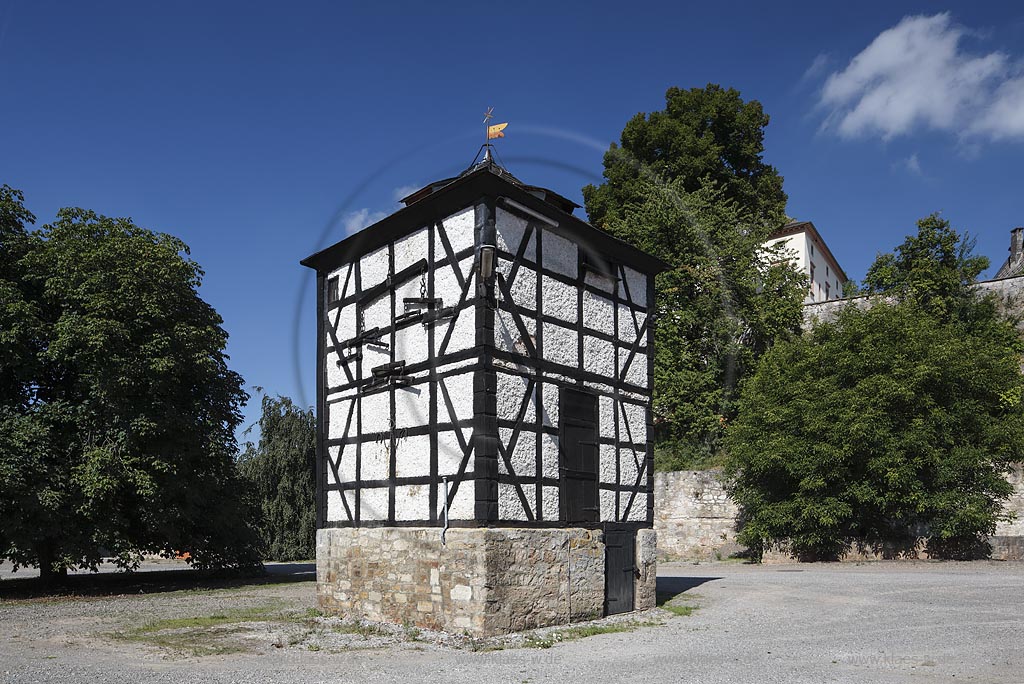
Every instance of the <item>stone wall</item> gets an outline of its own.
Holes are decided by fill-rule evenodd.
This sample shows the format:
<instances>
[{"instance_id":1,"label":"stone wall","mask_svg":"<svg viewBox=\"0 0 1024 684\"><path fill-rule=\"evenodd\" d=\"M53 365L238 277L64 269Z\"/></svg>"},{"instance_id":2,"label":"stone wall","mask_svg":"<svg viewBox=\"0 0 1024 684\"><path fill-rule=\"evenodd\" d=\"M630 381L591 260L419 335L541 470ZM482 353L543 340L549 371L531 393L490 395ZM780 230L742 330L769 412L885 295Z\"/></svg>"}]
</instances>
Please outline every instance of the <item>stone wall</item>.
<instances>
[{"instance_id":1,"label":"stone wall","mask_svg":"<svg viewBox=\"0 0 1024 684\"><path fill-rule=\"evenodd\" d=\"M447 531L447 545L441 546L439 528L403 527L329 528L317 532L317 593L322 610L350 618L415 625L427 628L483 636L597 618L603 614L605 585L605 546L600 529L453 528ZM653 607L655 600L655 536L652 530L638 531L636 560L639 577L634 600L638 609Z\"/></svg>"},{"instance_id":2,"label":"stone wall","mask_svg":"<svg viewBox=\"0 0 1024 684\"><path fill-rule=\"evenodd\" d=\"M724 558L744 549L735 542L736 524L739 508L729 497L722 483L720 470L660 472L655 474L655 528L658 538L658 555L664 559L709 560ZM1014 490L1003 509L1012 514L1015 518L997 525L995 535L988 540L992 548L992 558L1002 560L1024 560L1024 464L1017 463L1007 477ZM928 557L923 543L914 548L885 548L877 550L853 550L842 560L855 561ZM792 557L781 548L766 550L763 562L792 562Z\"/></svg>"},{"instance_id":3,"label":"stone wall","mask_svg":"<svg viewBox=\"0 0 1024 684\"><path fill-rule=\"evenodd\" d=\"M735 527L739 508L729 497L721 481L720 470L699 471L655 472L655 529L657 533L659 557L667 559L713 559L727 556L743 548L735 543Z\"/></svg>"}]
</instances>

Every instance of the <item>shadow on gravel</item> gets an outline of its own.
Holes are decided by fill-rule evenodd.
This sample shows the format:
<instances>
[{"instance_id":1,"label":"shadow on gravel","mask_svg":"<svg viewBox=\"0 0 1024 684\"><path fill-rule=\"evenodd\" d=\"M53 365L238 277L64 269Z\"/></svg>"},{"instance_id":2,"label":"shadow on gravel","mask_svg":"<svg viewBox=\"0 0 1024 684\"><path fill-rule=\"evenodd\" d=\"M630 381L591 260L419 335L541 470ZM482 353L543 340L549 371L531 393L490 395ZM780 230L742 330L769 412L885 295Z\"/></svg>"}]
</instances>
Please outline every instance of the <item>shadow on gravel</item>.
<instances>
[{"instance_id":1,"label":"shadow on gravel","mask_svg":"<svg viewBox=\"0 0 1024 684\"><path fill-rule=\"evenodd\" d=\"M184 569L164 570L148 570L133 572L117 572L69 575L58 585L43 585L37 577L0 580L0 600L79 596L83 597L134 594L149 594L196 589L219 589L253 585L267 585L314 581L316 576L315 563L276 563L265 565L262 569L242 571L219 571Z\"/></svg>"},{"instance_id":2,"label":"shadow on gravel","mask_svg":"<svg viewBox=\"0 0 1024 684\"><path fill-rule=\"evenodd\" d=\"M656 590L660 594L668 594L677 595L708 582L723 579L722 577L704 577L658 576Z\"/></svg>"}]
</instances>

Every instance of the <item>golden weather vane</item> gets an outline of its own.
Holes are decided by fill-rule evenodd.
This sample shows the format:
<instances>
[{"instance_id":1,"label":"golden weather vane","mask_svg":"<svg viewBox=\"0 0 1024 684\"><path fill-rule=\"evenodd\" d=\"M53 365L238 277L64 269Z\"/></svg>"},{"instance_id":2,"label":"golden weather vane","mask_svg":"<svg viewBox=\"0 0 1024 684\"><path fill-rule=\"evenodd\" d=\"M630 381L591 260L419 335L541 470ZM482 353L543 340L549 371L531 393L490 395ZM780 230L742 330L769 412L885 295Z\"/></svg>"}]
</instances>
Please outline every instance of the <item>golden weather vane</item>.
<instances>
[{"instance_id":1,"label":"golden weather vane","mask_svg":"<svg viewBox=\"0 0 1024 684\"><path fill-rule=\"evenodd\" d=\"M493 116L493 107L488 107L487 111L485 112L483 122L486 127L486 140L490 140L504 137L503 130L508 126L508 122L491 125L489 123Z\"/></svg>"}]
</instances>

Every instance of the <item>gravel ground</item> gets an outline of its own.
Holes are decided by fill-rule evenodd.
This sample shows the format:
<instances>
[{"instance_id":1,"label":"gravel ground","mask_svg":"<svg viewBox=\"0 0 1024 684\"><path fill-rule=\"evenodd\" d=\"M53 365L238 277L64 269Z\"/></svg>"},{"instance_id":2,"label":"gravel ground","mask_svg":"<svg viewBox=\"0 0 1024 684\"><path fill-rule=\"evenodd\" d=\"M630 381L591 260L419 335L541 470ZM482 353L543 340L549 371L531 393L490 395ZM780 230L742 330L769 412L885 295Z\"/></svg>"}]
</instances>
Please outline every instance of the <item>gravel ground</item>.
<instances>
[{"instance_id":1,"label":"gravel ground","mask_svg":"<svg viewBox=\"0 0 1024 684\"><path fill-rule=\"evenodd\" d=\"M697 606L692 615L676 616L660 609L600 622L651 623L631 631L600 634L543 648L524 647L523 639L476 642L399 628L384 630L314 616L314 584L308 581L98 597L0 600L0 682L276 682L429 681L446 683L611 681L670 682L1024 682L1024 563L977 562L767 566L663 564L659 569L659 592L682 595L672 603ZM562 631L549 629L532 638L534 644L550 645ZM165 622L174 618L201 618L188 623Z\"/></svg>"}]
</instances>

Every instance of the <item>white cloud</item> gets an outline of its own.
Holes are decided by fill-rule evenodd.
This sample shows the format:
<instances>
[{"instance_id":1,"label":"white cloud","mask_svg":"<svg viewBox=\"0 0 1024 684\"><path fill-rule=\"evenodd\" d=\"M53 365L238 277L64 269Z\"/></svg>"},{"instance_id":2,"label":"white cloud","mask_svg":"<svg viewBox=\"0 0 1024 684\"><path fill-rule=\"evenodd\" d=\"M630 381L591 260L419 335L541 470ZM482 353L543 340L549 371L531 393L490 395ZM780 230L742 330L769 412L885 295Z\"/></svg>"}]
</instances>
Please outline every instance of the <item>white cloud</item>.
<instances>
[{"instance_id":1,"label":"white cloud","mask_svg":"<svg viewBox=\"0 0 1024 684\"><path fill-rule=\"evenodd\" d=\"M846 138L878 136L885 140L924 129L952 132L963 138L984 136L993 140L1005 138L1024 138L1024 75L1007 54L997 51L976 55L961 49L961 40L970 31L953 23L948 12L931 16L909 16L880 34L842 70L829 75L822 89L819 106L829 111L822 127Z\"/></svg>"},{"instance_id":2,"label":"white cloud","mask_svg":"<svg viewBox=\"0 0 1024 684\"><path fill-rule=\"evenodd\" d=\"M404 185L395 188L392 193L392 197L395 203L399 203L403 198L422 188L424 184L410 184Z\"/></svg>"},{"instance_id":3,"label":"white cloud","mask_svg":"<svg viewBox=\"0 0 1024 684\"><path fill-rule=\"evenodd\" d=\"M423 186L418 184L409 184L396 187L392 191L391 196L393 205L388 211L375 211L365 207L345 213L340 220L345 236L351 235L381 220L402 207L400 200Z\"/></svg>"},{"instance_id":4,"label":"white cloud","mask_svg":"<svg viewBox=\"0 0 1024 684\"><path fill-rule=\"evenodd\" d=\"M913 174L919 176L923 175L917 153L916 152L904 161L905 168Z\"/></svg>"},{"instance_id":5,"label":"white cloud","mask_svg":"<svg viewBox=\"0 0 1024 684\"><path fill-rule=\"evenodd\" d=\"M814 59L801 78L801 83L812 80L817 78L826 71L832 61L832 56L826 53L819 53Z\"/></svg>"},{"instance_id":6,"label":"white cloud","mask_svg":"<svg viewBox=\"0 0 1024 684\"><path fill-rule=\"evenodd\" d=\"M367 208L363 208L346 213L341 219L343 230L346 236L353 234L364 228L377 222L389 215L388 212L372 211Z\"/></svg>"}]
</instances>

